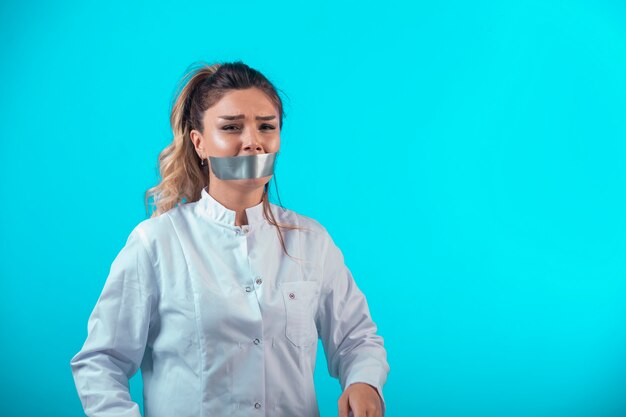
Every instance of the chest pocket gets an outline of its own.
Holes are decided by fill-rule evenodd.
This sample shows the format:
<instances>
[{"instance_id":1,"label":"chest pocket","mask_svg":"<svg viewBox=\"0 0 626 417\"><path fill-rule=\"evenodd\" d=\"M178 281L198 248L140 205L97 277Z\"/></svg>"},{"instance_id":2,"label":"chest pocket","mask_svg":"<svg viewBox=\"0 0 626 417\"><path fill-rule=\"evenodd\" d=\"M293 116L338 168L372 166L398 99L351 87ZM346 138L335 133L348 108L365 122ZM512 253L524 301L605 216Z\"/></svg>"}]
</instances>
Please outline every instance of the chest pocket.
<instances>
[{"instance_id":1,"label":"chest pocket","mask_svg":"<svg viewBox=\"0 0 626 417\"><path fill-rule=\"evenodd\" d=\"M316 308L318 300L318 293L317 282L313 281L298 281L294 282L285 282L281 284L281 289L285 305L286 319L286 336L295 346L302 347L310 345L317 340L317 335L314 318Z\"/></svg>"}]
</instances>

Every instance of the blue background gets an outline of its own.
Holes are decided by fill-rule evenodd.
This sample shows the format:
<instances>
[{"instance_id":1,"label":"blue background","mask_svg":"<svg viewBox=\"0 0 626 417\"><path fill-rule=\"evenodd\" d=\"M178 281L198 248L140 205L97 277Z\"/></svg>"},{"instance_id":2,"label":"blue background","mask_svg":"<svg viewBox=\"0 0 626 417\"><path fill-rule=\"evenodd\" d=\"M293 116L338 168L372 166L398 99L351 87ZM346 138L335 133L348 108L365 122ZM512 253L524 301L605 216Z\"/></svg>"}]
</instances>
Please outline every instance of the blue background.
<instances>
[{"instance_id":1,"label":"blue background","mask_svg":"<svg viewBox=\"0 0 626 417\"><path fill-rule=\"evenodd\" d=\"M248 1L228 2L39 2L11 0L0 5L1 113L0 192L0 308L2 320L0 414L4 416L82 416L68 361L81 347L87 332L87 320L114 259L133 227L144 218L143 191L157 183L157 154L170 142L169 107L177 82L190 63L241 59L266 74L285 94L286 116L276 177L283 205L323 223L341 248L385 340L391 371L384 389L389 417L506 416L618 417L626 414L626 4L616 1L562 1L334 2ZM321 416L335 416L340 384L328 376L321 346L315 375ZM141 401L140 374L131 380L134 399Z\"/></svg>"}]
</instances>

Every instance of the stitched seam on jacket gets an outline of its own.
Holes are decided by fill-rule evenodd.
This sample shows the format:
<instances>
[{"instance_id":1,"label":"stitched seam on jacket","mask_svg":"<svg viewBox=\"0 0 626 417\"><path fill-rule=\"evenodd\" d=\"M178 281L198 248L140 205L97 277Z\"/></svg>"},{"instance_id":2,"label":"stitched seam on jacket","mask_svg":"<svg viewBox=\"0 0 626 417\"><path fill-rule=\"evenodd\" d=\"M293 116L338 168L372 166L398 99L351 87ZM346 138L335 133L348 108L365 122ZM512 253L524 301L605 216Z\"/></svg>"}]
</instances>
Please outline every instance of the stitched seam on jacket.
<instances>
[{"instance_id":1,"label":"stitched seam on jacket","mask_svg":"<svg viewBox=\"0 0 626 417\"><path fill-rule=\"evenodd\" d=\"M201 394L199 399L200 403L200 415L203 416L204 412L203 405L204 407L203 397L202 393L205 385L204 376L204 371L205 366L204 359L204 355L202 355L202 345L200 341L199 314L200 314L197 308L197 300L195 290L193 295L194 301L194 311L196 338L198 355L200 363L200 379L201 383L200 390ZM170 213L166 212L166 214L171 223L173 230L176 235L181 251L185 260L185 264L187 269L187 275L191 281L191 276L188 261L183 248L180 237ZM193 292L193 282L191 282L191 287Z\"/></svg>"}]
</instances>

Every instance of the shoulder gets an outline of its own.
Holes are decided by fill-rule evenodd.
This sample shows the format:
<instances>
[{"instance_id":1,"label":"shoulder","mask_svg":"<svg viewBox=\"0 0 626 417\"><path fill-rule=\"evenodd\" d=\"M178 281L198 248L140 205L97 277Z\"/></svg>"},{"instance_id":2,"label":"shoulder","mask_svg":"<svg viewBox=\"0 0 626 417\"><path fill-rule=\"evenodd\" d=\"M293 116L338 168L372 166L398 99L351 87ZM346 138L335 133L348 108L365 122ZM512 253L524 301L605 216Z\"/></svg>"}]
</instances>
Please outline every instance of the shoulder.
<instances>
[{"instance_id":1,"label":"shoulder","mask_svg":"<svg viewBox=\"0 0 626 417\"><path fill-rule=\"evenodd\" d=\"M285 208L274 204L271 204L272 211L274 212L277 221L282 224L298 226L303 229L297 229L300 231L323 240L330 236L325 226L319 221L309 216L300 213L294 210Z\"/></svg>"},{"instance_id":2,"label":"shoulder","mask_svg":"<svg viewBox=\"0 0 626 417\"><path fill-rule=\"evenodd\" d=\"M149 252L155 251L157 246L168 240L169 240L176 236L172 220L170 216L176 212L180 211L184 207L175 207L164 213L157 216L145 219L136 224L130 232L129 239L136 237L140 239Z\"/></svg>"},{"instance_id":3,"label":"shoulder","mask_svg":"<svg viewBox=\"0 0 626 417\"><path fill-rule=\"evenodd\" d=\"M131 233L136 233L145 238L154 237L167 232L167 228L168 230L171 226L171 222L168 218L166 213L160 215L140 221L133 229Z\"/></svg>"}]
</instances>

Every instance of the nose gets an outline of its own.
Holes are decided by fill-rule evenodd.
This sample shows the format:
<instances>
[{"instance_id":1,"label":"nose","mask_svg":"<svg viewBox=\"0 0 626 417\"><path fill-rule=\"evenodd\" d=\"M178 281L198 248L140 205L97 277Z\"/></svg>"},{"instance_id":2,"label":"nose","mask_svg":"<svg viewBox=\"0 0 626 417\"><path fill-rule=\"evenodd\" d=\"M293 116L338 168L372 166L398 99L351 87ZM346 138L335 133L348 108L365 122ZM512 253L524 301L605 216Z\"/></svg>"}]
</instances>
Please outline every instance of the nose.
<instances>
[{"instance_id":1,"label":"nose","mask_svg":"<svg viewBox=\"0 0 626 417\"><path fill-rule=\"evenodd\" d=\"M254 154L264 153L265 151L260 139L258 132L252 129L248 129L248 134L244 136L243 140L242 149L244 152Z\"/></svg>"}]
</instances>

